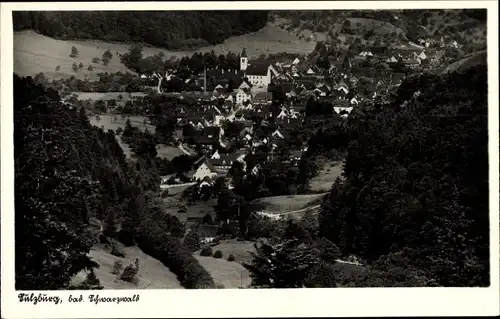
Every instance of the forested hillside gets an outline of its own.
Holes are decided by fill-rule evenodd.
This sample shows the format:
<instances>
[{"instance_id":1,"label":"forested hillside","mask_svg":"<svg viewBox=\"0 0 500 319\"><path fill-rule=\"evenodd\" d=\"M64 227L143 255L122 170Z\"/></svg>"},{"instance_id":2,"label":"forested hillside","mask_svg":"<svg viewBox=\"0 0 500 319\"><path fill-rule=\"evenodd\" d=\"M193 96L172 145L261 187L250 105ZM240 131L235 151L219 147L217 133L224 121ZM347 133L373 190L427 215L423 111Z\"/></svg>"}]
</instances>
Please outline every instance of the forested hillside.
<instances>
[{"instance_id":1,"label":"forested hillside","mask_svg":"<svg viewBox=\"0 0 500 319\"><path fill-rule=\"evenodd\" d=\"M183 232L183 226L176 217L166 215L160 207L158 188L159 182L154 160L146 153L140 156L134 164L128 163L112 131L106 132L91 125L84 112L69 105L62 104L57 92L36 84L32 78L20 78L14 75L15 224L16 289L67 289L72 277L83 269L90 270L99 266L86 256L98 236L89 224L92 219L100 220L104 226L104 236L111 240L119 240L128 245L137 245L169 267L178 277L182 285L187 288L213 287L214 283L210 276L181 244L179 239Z\"/></svg>"},{"instance_id":2,"label":"forested hillside","mask_svg":"<svg viewBox=\"0 0 500 319\"><path fill-rule=\"evenodd\" d=\"M401 86L392 108L358 113L348 120L352 129L344 173L346 181L336 183L321 208L320 235L326 237L339 247L343 255L357 255L369 263L382 264L385 269L404 269L407 276L444 286L485 286L489 284L488 126L487 121L487 74L485 65L472 67L463 74L455 73L442 76L423 76L410 79ZM374 276L363 284L378 285ZM406 279L400 279L399 285L404 285Z\"/></svg>"},{"instance_id":3,"label":"forested hillside","mask_svg":"<svg viewBox=\"0 0 500 319\"><path fill-rule=\"evenodd\" d=\"M362 38L363 42L371 44L376 43L394 44L401 40L407 40L415 42L420 38L424 39L442 36L451 40L455 40L463 46L463 51L469 53L486 49L486 9L465 9L459 10L435 9L433 10L311 10L270 11L270 20L279 22L280 26L296 33L306 30L326 34L329 42L337 43L345 38Z\"/></svg>"},{"instance_id":4,"label":"forested hillside","mask_svg":"<svg viewBox=\"0 0 500 319\"><path fill-rule=\"evenodd\" d=\"M141 42L171 50L187 48L220 43L231 36L244 34L257 31L265 26L267 22L267 11L140 11L134 12L130 11L24 11L13 13L14 31L32 29L47 36L64 39L96 39L121 42Z\"/></svg>"}]
</instances>

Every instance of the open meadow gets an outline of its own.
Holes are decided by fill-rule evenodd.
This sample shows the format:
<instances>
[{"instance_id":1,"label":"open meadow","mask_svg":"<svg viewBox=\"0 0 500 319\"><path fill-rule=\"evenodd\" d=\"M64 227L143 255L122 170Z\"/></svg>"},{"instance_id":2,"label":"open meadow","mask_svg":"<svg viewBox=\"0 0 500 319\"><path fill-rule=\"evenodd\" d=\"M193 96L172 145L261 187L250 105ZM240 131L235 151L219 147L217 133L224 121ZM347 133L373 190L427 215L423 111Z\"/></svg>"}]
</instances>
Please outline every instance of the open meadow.
<instances>
[{"instance_id":1,"label":"open meadow","mask_svg":"<svg viewBox=\"0 0 500 319\"><path fill-rule=\"evenodd\" d=\"M124 259L110 254L109 250L104 248L103 245L96 245L91 250L89 254L92 259L101 266L94 271L104 289L184 289L180 284L176 275L169 270L166 266L156 259L144 253L137 247L126 247L122 248L126 256ZM136 257L139 261L138 284L136 285L132 283L117 279L117 275L112 274L113 266L116 261L121 261L124 268L130 264L134 264ZM73 283L82 282L85 278L85 273L82 271L73 278Z\"/></svg>"},{"instance_id":2,"label":"open meadow","mask_svg":"<svg viewBox=\"0 0 500 319\"><path fill-rule=\"evenodd\" d=\"M251 279L249 271L236 261L227 261L227 256L223 255L222 259L216 259L218 258L200 256L198 252L193 255L199 262L211 275L216 285L223 285L227 289L235 289L240 287L247 288L251 283Z\"/></svg>"},{"instance_id":3,"label":"open meadow","mask_svg":"<svg viewBox=\"0 0 500 319\"><path fill-rule=\"evenodd\" d=\"M325 163L324 162L323 167L319 173L314 177L310 181L310 192L328 192L337 178L342 176L343 168L343 162L335 161L336 162L329 161Z\"/></svg>"},{"instance_id":4,"label":"open meadow","mask_svg":"<svg viewBox=\"0 0 500 319\"><path fill-rule=\"evenodd\" d=\"M263 206L262 210L269 214L281 214L301 210L306 210L307 208L316 206L321 204L322 199L326 193L322 193L320 194L294 195L275 196L260 198L255 200L254 203Z\"/></svg>"},{"instance_id":5,"label":"open meadow","mask_svg":"<svg viewBox=\"0 0 500 319\"><path fill-rule=\"evenodd\" d=\"M127 53L131 44L127 43L111 43L98 40L59 40L48 37L29 30L14 32L14 72L21 76L33 76L42 71L50 79L74 76L81 79L87 77L91 80L98 80L97 73L102 72L127 72L134 73L123 65L118 54ZM148 56L163 52L166 58L173 56L180 58L187 55L191 56L195 51L204 52L214 51L217 55L230 51L237 54L245 47L249 56L257 57L261 54L284 52L306 54L313 51L316 43L312 41L301 40L294 35L271 24L256 32L229 38L221 44L201 48L196 50L174 51L148 46L144 46L143 55ZM114 55L107 67L101 64L92 63L92 58L97 57L101 58L103 54L108 48ZM72 69L73 62L83 63L84 67L75 73ZM73 46L79 51L79 56L73 60L69 55ZM91 72L87 68L91 64L94 68ZM56 71L56 66L60 66L60 70Z\"/></svg>"}]
</instances>

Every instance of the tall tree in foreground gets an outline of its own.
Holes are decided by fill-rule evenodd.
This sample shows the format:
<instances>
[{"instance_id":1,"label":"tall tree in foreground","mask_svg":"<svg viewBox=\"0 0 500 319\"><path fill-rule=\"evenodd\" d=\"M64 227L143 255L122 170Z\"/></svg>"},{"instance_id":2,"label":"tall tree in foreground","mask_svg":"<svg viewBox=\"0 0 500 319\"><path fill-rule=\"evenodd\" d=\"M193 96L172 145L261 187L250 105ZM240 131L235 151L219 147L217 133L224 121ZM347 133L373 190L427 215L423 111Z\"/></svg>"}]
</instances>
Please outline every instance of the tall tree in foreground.
<instances>
[{"instance_id":1,"label":"tall tree in foreground","mask_svg":"<svg viewBox=\"0 0 500 319\"><path fill-rule=\"evenodd\" d=\"M303 288L311 270L321 262L318 250L300 242L300 240L293 239L274 246L264 243L259 245L255 244L256 253L252 252L253 258L252 262L244 264L244 267L248 269L251 273L252 281L252 286L262 288Z\"/></svg>"},{"instance_id":2,"label":"tall tree in foreground","mask_svg":"<svg viewBox=\"0 0 500 319\"><path fill-rule=\"evenodd\" d=\"M15 191L15 241L16 289L42 290L66 288L71 277L83 269L91 269L97 265L86 256L93 242L87 230L89 216L96 215L97 208L95 204L98 194L98 185L83 170L78 160L82 157L81 152L74 147L75 139L80 138L73 133L72 123L77 127L78 117L76 111L70 112L60 101L58 94L51 90L47 91L41 86L36 85L31 78L23 79L14 76L14 117ZM81 146L83 153L86 146L83 142Z\"/></svg>"}]
</instances>

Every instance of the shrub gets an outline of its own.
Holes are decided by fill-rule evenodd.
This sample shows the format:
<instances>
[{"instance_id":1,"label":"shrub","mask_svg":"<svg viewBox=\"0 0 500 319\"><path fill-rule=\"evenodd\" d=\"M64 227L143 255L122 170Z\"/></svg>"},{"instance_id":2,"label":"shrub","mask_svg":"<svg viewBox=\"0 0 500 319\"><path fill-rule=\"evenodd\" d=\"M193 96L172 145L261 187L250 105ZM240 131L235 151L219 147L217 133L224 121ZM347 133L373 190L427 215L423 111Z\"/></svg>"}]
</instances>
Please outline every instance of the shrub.
<instances>
[{"instance_id":1,"label":"shrub","mask_svg":"<svg viewBox=\"0 0 500 319\"><path fill-rule=\"evenodd\" d=\"M75 49L77 48L73 46L71 50L71 52L69 56L72 58L74 58L78 57L79 53L77 49Z\"/></svg>"},{"instance_id":2,"label":"shrub","mask_svg":"<svg viewBox=\"0 0 500 319\"><path fill-rule=\"evenodd\" d=\"M112 272L110 273L117 275L122 271L123 267L123 263L120 261L118 260L114 262Z\"/></svg>"},{"instance_id":3,"label":"shrub","mask_svg":"<svg viewBox=\"0 0 500 319\"><path fill-rule=\"evenodd\" d=\"M223 255L221 251L219 250L218 250L214 253L213 257L216 258L218 258L219 259L223 257Z\"/></svg>"},{"instance_id":4,"label":"shrub","mask_svg":"<svg viewBox=\"0 0 500 319\"><path fill-rule=\"evenodd\" d=\"M211 256L213 255L213 251L211 247L209 246L205 246L201 249L200 253L200 256Z\"/></svg>"},{"instance_id":5,"label":"shrub","mask_svg":"<svg viewBox=\"0 0 500 319\"><path fill-rule=\"evenodd\" d=\"M216 287L216 289L225 289L225 286L222 284L217 284Z\"/></svg>"},{"instance_id":6,"label":"shrub","mask_svg":"<svg viewBox=\"0 0 500 319\"><path fill-rule=\"evenodd\" d=\"M229 254L228 258L226 259L229 261L235 261L235 256L233 254Z\"/></svg>"},{"instance_id":7,"label":"shrub","mask_svg":"<svg viewBox=\"0 0 500 319\"><path fill-rule=\"evenodd\" d=\"M83 68L83 66L84 66L82 62L80 62L78 66L80 67L78 68Z\"/></svg>"},{"instance_id":8,"label":"shrub","mask_svg":"<svg viewBox=\"0 0 500 319\"><path fill-rule=\"evenodd\" d=\"M100 62L100 58L96 57L92 58L92 63L96 63L96 64Z\"/></svg>"},{"instance_id":9,"label":"shrub","mask_svg":"<svg viewBox=\"0 0 500 319\"><path fill-rule=\"evenodd\" d=\"M91 65L89 65L88 68L89 71L93 71L93 66Z\"/></svg>"},{"instance_id":10,"label":"shrub","mask_svg":"<svg viewBox=\"0 0 500 319\"><path fill-rule=\"evenodd\" d=\"M55 70L56 72L60 71L60 65L56 66Z\"/></svg>"},{"instance_id":11,"label":"shrub","mask_svg":"<svg viewBox=\"0 0 500 319\"><path fill-rule=\"evenodd\" d=\"M138 270L134 265L130 264L123 270L123 271L120 277L121 280L137 284L138 280L137 275Z\"/></svg>"}]
</instances>

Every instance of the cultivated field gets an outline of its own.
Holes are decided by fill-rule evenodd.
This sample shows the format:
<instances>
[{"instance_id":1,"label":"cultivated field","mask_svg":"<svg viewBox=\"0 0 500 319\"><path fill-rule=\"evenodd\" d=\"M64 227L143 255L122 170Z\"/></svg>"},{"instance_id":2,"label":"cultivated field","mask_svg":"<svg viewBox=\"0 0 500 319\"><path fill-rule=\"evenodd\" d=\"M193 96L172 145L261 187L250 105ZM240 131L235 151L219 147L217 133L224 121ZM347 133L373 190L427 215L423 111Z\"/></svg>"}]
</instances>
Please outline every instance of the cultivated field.
<instances>
[{"instance_id":1,"label":"cultivated field","mask_svg":"<svg viewBox=\"0 0 500 319\"><path fill-rule=\"evenodd\" d=\"M263 209L266 213L275 214L280 214L304 209L315 206L321 204L321 201L325 193L319 194L297 195L290 195L267 197L261 198L254 201L256 203L263 205Z\"/></svg>"},{"instance_id":2,"label":"cultivated field","mask_svg":"<svg viewBox=\"0 0 500 319\"><path fill-rule=\"evenodd\" d=\"M333 184L338 177L341 177L343 170L343 162L328 162L324 164L323 168L318 175L311 179L310 184L310 190L313 192L326 192L330 190Z\"/></svg>"},{"instance_id":3,"label":"cultivated field","mask_svg":"<svg viewBox=\"0 0 500 319\"><path fill-rule=\"evenodd\" d=\"M90 252L89 256L101 266L95 270L96 275L99 279L102 286L106 289L184 289L180 284L175 274L173 273L159 261L143 253L138 247L128 247L122 248L126 255L126 258L120 258L110 254L102 245L96 245ZM134 263L137 257L139 260L139 271L138 275L139 281L137 285L117 279L117 275L111 273L115 261L120 260L123 264L123 268ZM85 273L81 272L75 276L73 282L76 283L85 280Z\"/></svg>"},{"instance_id":4,"label":"cultivated field","mask_svg":"<svg viewBox=\"0 0 500 319\"><path fill-rule=\"evenodd\" d=\"M241 287L248 287L251 283L250 273L242 265L235 261L230 262L225 259L228 257L223 255L223 258L219 259L208 257L199 256L199 253L195 253L194 255L201 265L203 267L210 273L216 285L223 285L227 289L235 289Z\"/></svg>"},{"instance_id":5,"label":"cultivated field","mask_svg":"<svg viewBox=\"0 0 500 319\"><path fill-rule=\"evenodd\" d=\"M14 33L14 72L22 76L33 76L41 71L49 78L66 78L72 76L82 79L86 77L95 81L99 72L133 72L127 69L121 62L117 52L121 54L127 53L131 44L121 43L110 43L102 41L88 40L59 40L44 36L28 30ZM270 24L257 32L229 38L223 44L201 48L197 50L177 51L171 51L154 47L144 47L143 55L147 56L163 52L167 58L173 56L180 57L193 54L194 51L207 52L213 50L217 55L228 51L239 53L245 47L250 57L265 54L281 52L292 52L304 54L311 52L315 46L315 41L300 40L295 36ZM93 57L101 57L108 48L113 53L113 57L108 65L90 63ZM76 73L72 70L72 62L83 63L84 67ZM73 45L79 50L79 57L75 59L69 57ZM87 67L91 64L95 67L93 71L88 71ZM60 65L60 70L56 73L55 68Z\"/></svg>"}]
</instances>

